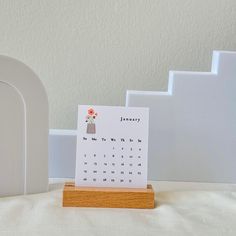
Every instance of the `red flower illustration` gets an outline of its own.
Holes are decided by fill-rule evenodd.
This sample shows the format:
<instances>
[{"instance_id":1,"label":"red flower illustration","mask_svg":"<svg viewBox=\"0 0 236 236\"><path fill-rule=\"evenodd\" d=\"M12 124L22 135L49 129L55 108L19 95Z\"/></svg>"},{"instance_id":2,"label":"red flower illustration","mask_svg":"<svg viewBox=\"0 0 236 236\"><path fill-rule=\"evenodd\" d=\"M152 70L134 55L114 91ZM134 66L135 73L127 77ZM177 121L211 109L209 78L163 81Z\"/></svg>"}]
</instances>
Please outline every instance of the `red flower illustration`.
<instances>
[{"instance_id":1,"label":"red flower illustration","mask_svg":"<svg viewBox=\"0 0 236 236\"><path fill-rule=\"evenodd\" d=\"M94 124L94 122L96 118L97 114L98 115L97 111L96 114L93 108L89 108L87 112L89 113L86 115L86 122L88 122L90 124Z\"/></svg>"},{"instance_id":2,"label":"red flower illustration","mask_svg":"<svg viewBox=\"0 0 236 236\"><path fill-rule=\"evenodd\" d=\"M94 111L91 107L88 111L88 114L91 116L93 116L95 112Z\"/></svg>"}]
</instances>

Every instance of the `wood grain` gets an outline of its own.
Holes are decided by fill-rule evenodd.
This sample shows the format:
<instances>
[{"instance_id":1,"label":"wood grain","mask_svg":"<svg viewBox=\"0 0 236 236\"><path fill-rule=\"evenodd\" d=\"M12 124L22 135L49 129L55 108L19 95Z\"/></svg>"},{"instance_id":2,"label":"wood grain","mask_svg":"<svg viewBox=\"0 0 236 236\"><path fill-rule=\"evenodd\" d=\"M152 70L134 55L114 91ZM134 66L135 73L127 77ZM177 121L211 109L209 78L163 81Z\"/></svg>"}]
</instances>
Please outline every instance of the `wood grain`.
<instances>
[{"instance_id":1,"label":"wood grain","mask_svg":"<svg viewBox=\"0 0 236 236\"><path fill-rule=\"evenodd\" d=\"M64 187L63 194L63 207L91 207L114 208L135 208L150 209L154 208L154 193L153 189L151 185L147 185L147 189L119 188L106 188L84 187L76 187L74 182L67 182Z\"/></svg>"}]
</instances>

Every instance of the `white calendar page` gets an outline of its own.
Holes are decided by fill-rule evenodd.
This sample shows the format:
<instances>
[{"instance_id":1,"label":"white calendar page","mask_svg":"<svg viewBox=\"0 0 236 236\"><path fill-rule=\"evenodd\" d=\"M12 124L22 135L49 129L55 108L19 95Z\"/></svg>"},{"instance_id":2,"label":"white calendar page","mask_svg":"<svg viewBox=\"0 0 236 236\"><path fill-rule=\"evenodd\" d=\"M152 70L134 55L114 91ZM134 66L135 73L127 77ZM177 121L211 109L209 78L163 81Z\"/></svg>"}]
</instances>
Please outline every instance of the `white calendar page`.
<instances>
[{"instance_id":1,"label":"white calendar page","mask_svg":"<svg viewBox=\"0 0 236 236\"><path fill-rule=\"evenodd\" d=\"M147 184L147 170L148 148L148 134L149 112L149 108L128 107L94 106L80 105L78 107L77 143L76 172L75 182L76 186L101 187L118 187L141 188L146 188Z\"/></svg>"}]
</instances>

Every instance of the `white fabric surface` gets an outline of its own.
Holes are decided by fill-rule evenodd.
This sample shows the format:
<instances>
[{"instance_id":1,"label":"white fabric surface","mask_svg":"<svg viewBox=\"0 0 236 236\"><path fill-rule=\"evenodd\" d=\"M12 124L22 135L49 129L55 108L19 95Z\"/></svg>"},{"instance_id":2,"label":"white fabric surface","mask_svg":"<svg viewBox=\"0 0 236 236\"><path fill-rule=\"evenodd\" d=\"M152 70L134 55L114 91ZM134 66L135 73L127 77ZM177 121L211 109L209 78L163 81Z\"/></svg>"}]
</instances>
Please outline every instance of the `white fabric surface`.
<instances>
[{"instance_id":1,"label":"white fabric surface","mask_svg":"<svg viewBox=\"0 0 236 236\"><path fill-rule=\"evenodd\" d=\"M62 184L50 184L50 191L46 193L31 195L0 198L0 235L49 235L53 236L66 235L70 236L77 235L130 235L140 236L149 235L178 235L182 236L187 235L236 235L236 189L235 185L219 185L184 183L152 182L154 189L159 191L156 194L157 204L156 208L152 210L132 209L71 208L62 208ZM181 189L191 189L187 191L181 191Z\"/></svg>"}]
</instances>

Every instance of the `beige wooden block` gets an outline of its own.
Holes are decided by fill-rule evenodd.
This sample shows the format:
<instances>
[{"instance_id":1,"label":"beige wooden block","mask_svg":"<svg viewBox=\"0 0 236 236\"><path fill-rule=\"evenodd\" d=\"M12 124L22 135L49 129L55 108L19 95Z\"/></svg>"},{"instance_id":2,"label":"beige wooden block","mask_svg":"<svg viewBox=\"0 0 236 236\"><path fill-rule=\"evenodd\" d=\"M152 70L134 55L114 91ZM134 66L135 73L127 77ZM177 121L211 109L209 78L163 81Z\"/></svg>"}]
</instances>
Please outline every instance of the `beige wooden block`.
<instances>
[{"instance_id":1,"label":"beige wooden block","mask_svg":"<svg viewBox=\"0 0 236 236\"><path fill-rule=\"evenodd\" d=\"M154 208L155 203L154 198L154 191L151 185L147 185L147 189L131 188L115 188L81 187L76 187L74 182L69 182L65 184L63 192L63 207L90 207L113 208L137 208L150 209Z\"/></svg>"}]
</instances>

